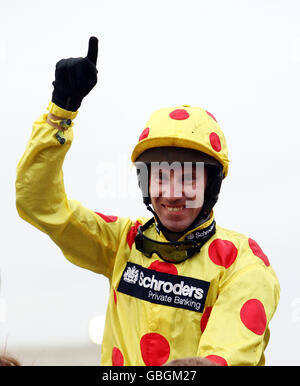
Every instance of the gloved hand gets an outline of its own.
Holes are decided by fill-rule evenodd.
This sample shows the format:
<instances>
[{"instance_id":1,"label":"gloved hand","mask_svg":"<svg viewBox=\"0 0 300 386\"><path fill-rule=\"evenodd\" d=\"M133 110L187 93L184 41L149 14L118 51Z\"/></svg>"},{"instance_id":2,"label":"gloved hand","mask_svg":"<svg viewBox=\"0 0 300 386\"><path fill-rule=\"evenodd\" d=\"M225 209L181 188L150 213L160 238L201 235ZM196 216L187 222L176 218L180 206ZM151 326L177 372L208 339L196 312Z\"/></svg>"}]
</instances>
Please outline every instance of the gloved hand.
<instances>
[{"instance_id":1,"label":"gloved hand","mask_svg":"<svg viewBox=\"0 0 300 386\"><path fill-rule=\"evenodd\" d=\"M80 106L83 99L92 89L97 84L97 74L98 72L96 67L98 51L98 39L92 36L89 40L89 44L87 56L85 57L63 59L56 63L55 80L53 83L54 89L52 95L52 102L63 109L71 111L77 111Z\"/></svg>"}]
</instances>

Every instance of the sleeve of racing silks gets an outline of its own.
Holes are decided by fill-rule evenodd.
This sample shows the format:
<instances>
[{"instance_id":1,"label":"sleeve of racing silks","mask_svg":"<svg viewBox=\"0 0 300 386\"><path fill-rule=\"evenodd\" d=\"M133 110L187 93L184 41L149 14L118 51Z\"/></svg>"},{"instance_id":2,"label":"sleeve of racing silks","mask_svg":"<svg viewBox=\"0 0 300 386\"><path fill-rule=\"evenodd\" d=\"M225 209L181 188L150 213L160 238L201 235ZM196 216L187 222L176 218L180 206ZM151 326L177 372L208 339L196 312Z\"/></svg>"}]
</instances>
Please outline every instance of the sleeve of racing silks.
<instances>
[{"instance_id":1,"label":"sleeve of racing silks","mask_svg":"<svg viewBox=\"0 0 300 386\"><path fill-rule=\"evenodd\" d=\"M258 264L253 264L235 273L232 278L224 282L223 286L219 289L219 295L214 305L205 309L202 318L205 317L205 323L202 324L204 330L201 337L197 356L201 357L205 357L221 365L236 366L256 366L265 364L264 351L268 342L270 333L268 325L278 305L280 293L279 282L274 272L271 267L264 267Z\"/></svg>"},{"instance_id":2,"label":"sleeve of racing silks","mask_svg":"<svg viewBox=\"0 0 300 386\"><path fill-rule=\"evenodd\" d=\"M60 248L67 259L77 265L109 277L113 268L116 254L122 233L131 225L130 219L100 215L82 206L79 202L68 199L65 192L62 168L65 156L71 145L74 130L70 128L64 132L66 141L62 146L55 136L58 130L47 123L47 114L43 114L34 122L32 132L24 154L18 164L16 180L16 205L20 217L48 235ZM71 113L56 106L57 112L66 119Z\"/></svg>"}]
</instances>

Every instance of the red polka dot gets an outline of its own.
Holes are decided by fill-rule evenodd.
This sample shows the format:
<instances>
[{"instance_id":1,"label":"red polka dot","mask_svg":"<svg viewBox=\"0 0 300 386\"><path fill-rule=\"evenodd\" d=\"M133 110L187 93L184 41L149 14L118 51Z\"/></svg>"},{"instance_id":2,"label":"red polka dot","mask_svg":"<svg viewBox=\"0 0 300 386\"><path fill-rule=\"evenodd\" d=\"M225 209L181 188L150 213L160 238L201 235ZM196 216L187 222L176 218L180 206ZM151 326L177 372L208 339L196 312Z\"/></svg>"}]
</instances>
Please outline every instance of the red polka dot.
<instances>
[{"instance_id":1,"label":"red polka dot","mask_svg":"<svg viewBox=\"0 0 300 386\"><path fill-rule=\"evenodd\" d=\"M219 137L217 133L213 132L209 135L210 143L212 147L216 152L220 152L222 147L221 146L220 138Z\"/></svg>"},{"instance_id":2,"label":"red polka dot","mask_svg":"<svg viewBox=\"0 0 300 386\"><path fill-rule=\"evenodd\" d=\"M206 308L202 316L200 324L201 332L203 333L205 329L209 318L212 310L212 307L206 307Z\"/></svg>"},{"instance_id":3,"label":"red polka dot","mask_svg":"<svg viewBox=\"0 0 300 386\"><path fill-rule=\"evenodd\" d=\"M139 137L139 141L140 141L148 137L149 133L149 127L145 128Z\"/></svg>"},{"instance_id":4,"label":"red polka dot","mask_svg":"<svg viewBox=\"0 0 300 386\"><path fill-rule=\"evenodd\" d=\"M248 241L250 247L254 255L255 255L260 258L264 262L266 266L270 266L270 263L267 256L264 253L260 247L253 239L249 238Z\"/></svg>"},{"instance_id":5,"label":"red polka dot","mask_svg":"<svg viewBox=\"0 0 300 386\"><path fill-rule=\"evenodd\" d=\"M223 366L228 366L227 362L223 357L215 355L209 355L207 356L206 357L206 358L213 362Z\"/></svg>"},{"instance_id":6,"label":"red polka dot","mask_svg":"<svg viewBox=\"0 0 300 386\"><path fill-rule=\"evenodd\" d=\"M112 365L115 366L123 366L124 364L124 358L120 350L116 347L114 347L112 351Z\"/></svg>"},{"instance_id":7,"label":"red polka dot","mask_svg":"<svg viewBox=\"0 0 300 386\"><path fill-rule=\"evenodd\" d=\"M160 366L167 362L170 354L170 346L168 342L162 335L155 333L148 333L141 338L140 345L141 352L144 363L148 366Z\"/></svg>"},{"instance_id":8,"label":"red polka dot","mask_svg":"<svg viewBox=\"0 0 300 386\"><path fill-rule=\"evenodd\" d=\"M173 119L176 120L185 120L185 119L189 118L190 115L189 114L185 109L177 109L173 111L168 115Z\"/></svg>"},{"instance_id":9,"label":"red polka dot","mask_svg":"<svg viewBox=\"0 0 300 386\"><path fill-rule=\"evenodd\" d=\"M138 227L142 225L140 222L136 221L135 225L131 227L127 235L126 241L130 248L132 248L133 242L134 244L135 239L138 229Z\"/></svg>"},{"instance_id":10,"label":"red polka dot","mask_svg":"<svg viewBox=\"0 0 300 386\"><path fill-rule=\"evenodd\" d=\"M108 216L98 212L94 212L98 215L108 223L113 222L115 222L118 218L119 217L110 215Z\"/></svg>"},{"instance_id":11,"label":"red polka dot","mask_svg":"<svg viewBox=\"0 0 300 386\"><path fill-rule=\"evenodd\" d=\"M217 122L216 117L215 119L214 115L207 111L206 112L207 114Z\"/></svg>"},{"instance_id":12,"label":"red polka dot","mask_svg":"<svg viewBox=\"0 0 300 386\"><path fill-rule=\"evenodd\" d=\"M238 251L234 244L231 241L219 239L215 239L210 245L208 251L209 257L213 263L228 268L233 264L237 256Z\"/></svg>"},{"instance_id":13,"label":"red polka dot","mask_svg":"<svg viewBox=\"0 0 300 386\"><path fill-rule=\"evenodd\" d=\"M175 265L166 262L162 262L158 260L152 262L148 268L159 272L170 273L168 274L178 275L178 271Z\"/></svg>"},{"instance_id":14,"label":"red polka dot","mask_svg":"<svg viewBox=\"0 0 300 386\"><path fill-rule=\"evenodd\" d=\"M113 287L113 289L114 303L117 304L117 295L115 290Z\"/></svg>"},{"instance_id":15,"label":"red polka dot","mask_svg":"<svg viewBox=\"0 0 300 386\"><path fill-rule=\"evenodd\" d=\"M244 303L240 311L240 317L242 322L247 328L253 332L258 335L262 335L264 333L267 323L267 319L264 307L262 303L257 299L250 299Z\"/></svg>"}]
</instances>

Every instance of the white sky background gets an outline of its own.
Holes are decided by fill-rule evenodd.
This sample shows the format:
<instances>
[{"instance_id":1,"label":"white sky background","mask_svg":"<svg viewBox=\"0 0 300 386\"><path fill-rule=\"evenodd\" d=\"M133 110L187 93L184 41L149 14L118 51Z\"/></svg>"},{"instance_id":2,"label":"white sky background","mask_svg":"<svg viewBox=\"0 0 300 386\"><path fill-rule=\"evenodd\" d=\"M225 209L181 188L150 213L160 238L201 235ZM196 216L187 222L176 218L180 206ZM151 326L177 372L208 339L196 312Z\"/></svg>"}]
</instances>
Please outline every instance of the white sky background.
<instances>
[{"instance_id":1,"label":"white sky background","mask_svg":"<svg viewBox=\"0 0 300 386\"><path fill-rule=\"evenodd\" d=\"M33 121L45 111L51 96L56 62L62 58L86 56L89 36L99 37L98 84L84 101L75 123L75 139L64 165L65 185L68 196L94 210L109 214L134 217L148 214L142 203L130 159L131 151L152 111L162 107L188 104L203 107L215 115L227 139L231 163L228 177L224 182L215 213L218 225L246 234L257 241L267 255L279 278L282 288L280 305L271 323L271 338L266 354L268 364L300 364L300 285L299 215L300 63L300 2L289 0L196 0L118 0L79 1L53 0L50 4L40 1L0 0L0 81L1 137L0 167L1 179L1 215L0 252L1 285L0 346L14 347L28 345L54 345L88 342L88 325L92 317L105 313L108 294L108 282L105 278L72 265L48 237L19 218L15 208L15 169L28 141ZM103 179L103 163L115 170L114 189L110 191Z\"/></svg>"}]
</instances>

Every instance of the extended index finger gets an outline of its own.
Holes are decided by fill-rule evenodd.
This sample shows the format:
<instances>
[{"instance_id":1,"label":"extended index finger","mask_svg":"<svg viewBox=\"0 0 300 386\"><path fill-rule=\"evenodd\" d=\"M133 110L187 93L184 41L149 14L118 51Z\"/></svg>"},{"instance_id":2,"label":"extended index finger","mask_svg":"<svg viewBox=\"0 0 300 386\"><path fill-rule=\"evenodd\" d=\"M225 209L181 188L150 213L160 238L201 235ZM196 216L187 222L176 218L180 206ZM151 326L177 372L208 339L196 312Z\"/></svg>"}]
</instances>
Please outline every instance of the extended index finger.
<instances>
[{"instance_id":1,"label":"extended index finger","mask_svg":"<svg viewBox=\"0 0 300 386\"><path fill-rule=\"evenodd\" d=\"M95 65L97 64L98 48L98 40L96 37L92 36L89 40L89 44L87 56Z\"/></svg>"}]
</instances>

